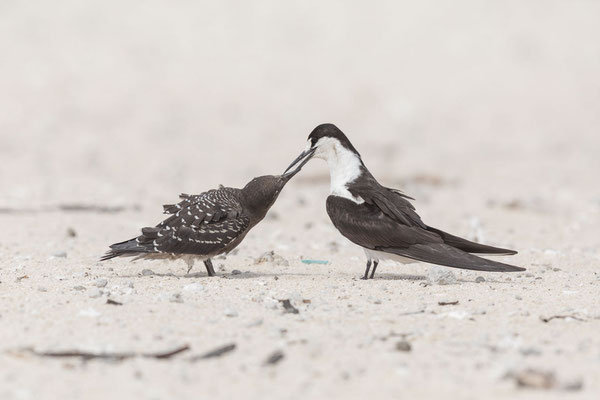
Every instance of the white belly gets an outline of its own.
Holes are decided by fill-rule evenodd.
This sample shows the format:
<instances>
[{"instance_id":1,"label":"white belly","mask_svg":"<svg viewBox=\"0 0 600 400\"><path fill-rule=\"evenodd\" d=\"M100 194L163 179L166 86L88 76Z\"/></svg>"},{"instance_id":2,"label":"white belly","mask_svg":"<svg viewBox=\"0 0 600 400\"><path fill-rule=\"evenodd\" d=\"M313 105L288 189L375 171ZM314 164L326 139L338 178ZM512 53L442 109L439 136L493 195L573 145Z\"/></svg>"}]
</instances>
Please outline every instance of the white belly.
<instances>
[{"instance_id":1,"label":"white belly","mask_svg":"<svg viewBox=\"0 0 600 400\"><path fill-rule=\"evenodd\" d=\"M390 260L398 262L404 264L409 264L419 262L416 260L400 256L395 254L389 253L363 248L366 255L367 259L372 260L379 262L381 260Z\"/></svg>"}]
</instances>

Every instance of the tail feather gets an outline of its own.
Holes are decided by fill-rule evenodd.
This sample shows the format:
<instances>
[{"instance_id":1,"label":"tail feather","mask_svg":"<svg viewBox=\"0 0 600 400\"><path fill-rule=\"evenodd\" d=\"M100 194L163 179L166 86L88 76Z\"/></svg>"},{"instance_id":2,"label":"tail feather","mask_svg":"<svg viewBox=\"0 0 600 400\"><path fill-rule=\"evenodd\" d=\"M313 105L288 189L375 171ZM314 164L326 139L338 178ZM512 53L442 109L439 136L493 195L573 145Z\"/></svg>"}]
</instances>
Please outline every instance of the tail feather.
<instances>
[{"instance_id":1,"label":"tail feather","mask_svg":"<svg viewBox=\"0 0 600 400\"><path fill-rule=\"evenodd\" d=\"M517 251L485 245L473 242L450 234L435 228L427 226L427 230L438 234L443 239L445 244L451 246L468 253L498 255L512 255L517 254Z\"/></svg>"},{"instance_id":2,"label":"tail feather","mask_svg":"<svg viewBox=\"0 0 600 400\"><path fill-rule=\"evenodd\" d=\"M139 243L135 238L122 242L114 244L108 247L112 248L104 255L100 259L100 261L105 261L116 257L125 256L131 256L136 255L142 253L149 253L153 252L153 249L148 247L141 243Z\"/></svg>"}]
</instances>

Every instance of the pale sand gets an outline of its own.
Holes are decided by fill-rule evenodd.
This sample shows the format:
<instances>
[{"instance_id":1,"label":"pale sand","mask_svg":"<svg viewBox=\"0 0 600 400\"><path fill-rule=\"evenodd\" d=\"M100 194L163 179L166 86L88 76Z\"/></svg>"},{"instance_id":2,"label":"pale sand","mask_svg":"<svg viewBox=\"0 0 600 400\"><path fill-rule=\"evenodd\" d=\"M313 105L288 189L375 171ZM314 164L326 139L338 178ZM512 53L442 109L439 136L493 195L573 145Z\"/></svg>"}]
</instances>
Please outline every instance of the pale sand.
<instances>
[{"instance_id":1,"label":"pale sand","mask_svg":"<svg viewBox=\"0 0 600 400\"><path fill-rule=\"evenodd\" d=\"M600 139L600 5L593 2L532 1L508 3L455 2L416 6L409 1L378 8L303 2L293 6L282 2L222 4L104 1L95 6L79 0L25 5L24 1L0 4L0 224L0 399L371 398L597 398L600 391L600 186L598 182ZM451 285L427 285L429 266L382 264L374 281L361 281L365 255L339 235L324 212L329 180L324 162L314 160L285 189L268 218L248 235L237 254L214 262L220 276L208 279L201 264L186 278L184 263L97 261L109 244L134 236L140 228L160 221L162 204L175 201L179 192L197 193L224 184L238 187L258 174L281 173L304 146L304 139L316 124L329 121L344 129L380 181L415 196L417 208L426 223L466 237L519 250L519 255L501 260L527 267L527 274L492 274L453 270L459 282ZM137 358L119 362L43 359L21 349L30 347L38 351L161 352L186 344L192 349L167 360ZM555 373L557 384L549 390L519 388L509 375L529 368ZM55 207L69 204L126 207L118 213L56 211ZM190 363L189 358L232 342L238 348L218 358ZM270 249L288 261L288 266L253 261ZM290 299L299 314L284 314L280 299ZM262 365L275 350L285 357L273 366ZM396 342L405 339L413 346L409 353L396 350ZM300 263L302 258L331 261L326 265ZM577 319L540 320L555 315L573 315ZM94 286L99 277L108 280L104 289ZM438 306L439 301L459 301L456 305ZM158 275L141 276L148 267ZM108 297L124 305L106 305Z\"/></svg>"}]
</instances>

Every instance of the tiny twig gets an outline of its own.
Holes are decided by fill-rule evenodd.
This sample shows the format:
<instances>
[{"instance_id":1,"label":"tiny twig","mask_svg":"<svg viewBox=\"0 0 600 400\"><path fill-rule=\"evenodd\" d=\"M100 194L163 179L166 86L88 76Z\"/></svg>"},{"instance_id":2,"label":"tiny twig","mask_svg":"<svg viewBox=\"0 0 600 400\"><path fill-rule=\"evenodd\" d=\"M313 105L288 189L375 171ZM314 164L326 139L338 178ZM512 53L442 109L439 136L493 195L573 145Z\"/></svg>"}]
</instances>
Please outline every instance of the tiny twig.
<instances>
[{"instance_id":1,"label":"tiny twig","mask_svg":"<svg viewBox=\"0 0 600 400\"><path fill-rule=\"evenodd\" d=\"M27 349L28 351L37 356L55 358L81 358L85 361L95 359L100 359L120 361L137 357L161 359L168 359L191 348L188 344L167 352L155 353L137 353L133 352L119 353L97 353L74 350L62 351L55 351L39 352L32 349Z\"/></svg>"},{"instance_id":2,"label":"tiny twig","mask_svg":"<svg viewBox=\"0 0 600 400\"><path fill-rule=\"evenodd\" d=\"M236 343L225 345L210 351L204 354L192 357L188 361L193 362L206 359L219 357L236 349Z\"/></svg>"},{"instance_id":3,"label":"tiny twig","mask_svg":"<svg viewBox=\"0 0 600 400\"><path fill-rule=\"evenodd\" d=\"M579 321L585 322L586 320L582 318L578 317L574 315L553 315L555 316L545 317L540 316L540 319L545 323L547 323L554 319L564 319L571 318L576 320Z\"/></svg>"},{"instance_id":4,"label":"tiny twig","mask_svg":"<svg viewBox=\"0 0 600 400\"><path fill-rule=\"evenodd\" d=\"M264 365L274 365L280 362L285 356L283 352L281 351L275 351L268 357L264 363Z\"/></svg>"},{"instance_id":5,"label":"tiny twig","mask_svg":"<svg viewBox=\"0 0 600 400\"><path fill-rule=\"evenodd\" d=\"M419 311L406 312L398 314L398 316L403 316L419 314L425 313L425 310L417 310Z\"/></svg>"}]
</instances>

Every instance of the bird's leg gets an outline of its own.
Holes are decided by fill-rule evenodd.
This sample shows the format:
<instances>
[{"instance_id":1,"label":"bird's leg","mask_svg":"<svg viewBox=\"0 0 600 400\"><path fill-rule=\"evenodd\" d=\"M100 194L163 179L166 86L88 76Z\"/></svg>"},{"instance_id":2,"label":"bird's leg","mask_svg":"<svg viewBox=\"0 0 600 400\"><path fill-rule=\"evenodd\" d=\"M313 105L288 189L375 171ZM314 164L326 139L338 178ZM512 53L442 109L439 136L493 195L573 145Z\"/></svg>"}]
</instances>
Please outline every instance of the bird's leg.
<instances>
[{"instance_id":1,"label":"bird's leg","mask_svg":"<svg viewBox=\"0 0 600 400\"><path fill-rule=\"evenodd\" d=\"M374 261L373 262L373 269L370 276L370 279L373 279L374 277L375 272L377 268L379 262L380 261L376 260Z\"/></svg>"},{"instance_id":2,"label":"bird's leg","mask_svg":"<svg viewBox=\"0 0 600 400\"><path fill-rule=\"evenodd\" d=\"M363 278L362 279L367 281L369 272L371 265L371 259L369 259L367 263L365 273Z\"/></svg>"},{"instance_id":3,"label":"bird's leg","mask_svg":"<svg viewBox=\"0 0 600 400\"><path fill-rule=\"evenodd\" d=\"M188 267L187 274L189 274L193 267L195 261L193 257L188 257L187 256L186 261Z\"/></svg>"},{"instance_id":4,"label":"bird's leg","mask_svg":"<svg viewBox=\"0 0 600 400\"><path fill-rule=\"evenodd\" d=\"M216 275L212 264L211 259L206 259L208 260L204 260L204 262L208 275L209 276L211 277Z\"/></svg>"}]
</instances>

